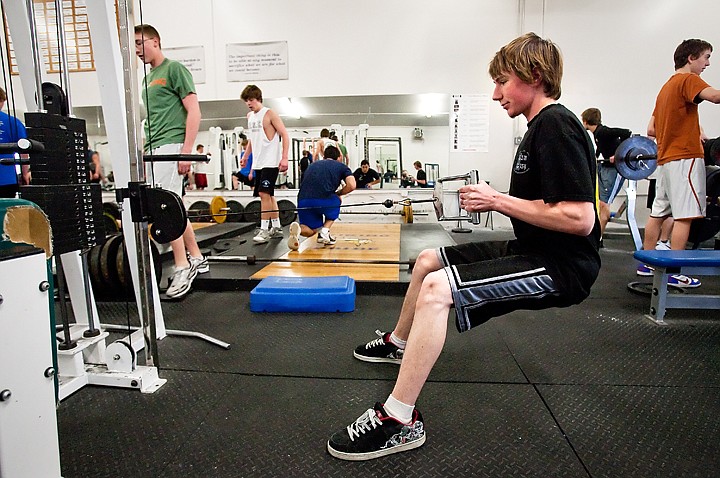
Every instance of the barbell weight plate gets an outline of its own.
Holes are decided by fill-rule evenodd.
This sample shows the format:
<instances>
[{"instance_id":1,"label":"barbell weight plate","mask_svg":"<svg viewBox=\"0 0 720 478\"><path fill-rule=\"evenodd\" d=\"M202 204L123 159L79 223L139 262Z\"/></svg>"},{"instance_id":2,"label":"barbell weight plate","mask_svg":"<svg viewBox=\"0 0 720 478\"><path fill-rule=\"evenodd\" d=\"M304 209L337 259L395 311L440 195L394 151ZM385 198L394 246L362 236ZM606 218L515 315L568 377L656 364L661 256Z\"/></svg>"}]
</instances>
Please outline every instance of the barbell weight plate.
<instances>
[{"instance_id":1,"label":"barbell weight plate","mask_svg":"<svg viewBox=\"0 0 720 478\"><path fill-rule=\"evenodd\" d=\"M109 212L103 212L103 224L106 236L114 235L120 232L120 227L116 218L114 218Z\"/></svg>"},{"instance_id":2,"label":"barbell weight plate","mask_svg":"<svg viewBox=\"0 0 720 478\"><path fill-rule=\"evenodd\" d=\"M130 267L124 242L124 240L122 246L118 248L116 259L116 266L118 273L118 278L124 292L125 297L132 297L133 293L133 286Z\"/></svg>"},{"instance_id":3,"label":"barbell weight plate","mask_svg":"<svg viewBox=\"0 0 720 478\"><path fill-rule=\"evenodd\" d=\"M112 217L117 220L121 220L122 216L118 204L114 202L105 202L102 204L103 212L108 214Z\"/></svg>"},{"instance_id":4,"label":"barbell weight plate","mask_svg":"<svg viewBox=\"0 0 720 478\"><path fill-rule=\"evenodd\" d=\"M93 246L88 253L88 270L93 291L97 294L101 294L104 288L102 282L100 270L100 254L104 244Z\"/></svg>"},{"instance_id":5,"label":"barbell weight plate","mask_svg":"<svg viewBox=\"0 0 720 478\"><path fill-rule=\"evenodd\" d=\"M716 138L712 139L708 139L703 145L704 153L704 161L706 166L720 166L720 138Z\"/></svg>"},{"instance_id":6,"label":"barbell weight plate","mask_svg":"<svg viewBox=\"0 0 720 478\"><path fill-rule=\"evenodd\" d=\"M218 240L212 247L213 251L218 253L225 252L233 248L238 247L248 241L245 239L240 239L234 238L232 239L226 239Z\"/></svg>"},{"instance_id":7,"label":"barbell weight plate","mask_svg":"<svg viewBox=\"0 0 720 478\"><path fill-rule=\"evenodd\" d=\"M245 206L244 213L244 218L246 222L254 223L258 225L260 224L261 216L261 211L262 209L260 200L255 200L250 202Z\"/></svg>"},{"instance_id":8,"label":"barbell weight plate","mask_svg":"<svg viewBox=\"0 0 720 478\"><path fill-rule=\"evenodd\" d=\"M118 273L119 281L127 297L134 297L134 292L131 272L130 269L130 264L123 238L123 243L118 249L116 260L116 266ZM150 241L151 258L154 268L156 285L160 285L162 274L162 265L159 250L155 241Z\"/></svg>"},{"instance_id":9,"label":"barbell weight plate","mask_svg":"<svg viewBox=\"0 0 720 478\"><path fill-rule=\"evenodd\" d=\"M119 234L108 239L101 252L100 257L100 269L102 280L108 292L110 292L122 287L121 286L116 265L117 250L122 247L123 239L123 235Z\"/></svg>"},{"instance_id":10,"label":"barbell weight plate","mask_svg":"<svg viewBox=\"0 0 720 478\"><path fill-rule=\"evenodd\" d=\"M614 164L619 174L623 177L630 180L639 180L647 178L654 172L657 167L657 146L654 141L647 137L643 136L631 136L620 144L616 150Z\"/></svg>"},{"instance_id":11,"label":"barbell weight plate","mask_svg":"<svg viewBox=\"0 0 720 478\"><path fill-rule=\"evenodd\" d=\"M244 207L238 201L232 200L227 200L227 206L230 211L230 215L226 216L228 222L242 222L243 220Z\"/></svg>"},{"instance_id":12,"label":"barbell weight plate","mask_svg":"<svg viewBox=\"0 0 720 478\"><path fill-rule=\"evenodd\" d=\"M188 219L192 222L210 222L209 211L210 213L210 204L205 201L197 201L191 205L188 209Z\"/></svg>"},{"instance_id":13,"label":"barbell weight plate","mask_svg":"<svg viewBox=\"0 0 720 478\"><path fill-rule=\"evenodd\" d=\"M405 205L404 207L403 205L403 210L404 222L408 224L413 223L414 218L413 217L413 210L411 205Z\"/></svg>"},{"instance_id":14,"label":"barbell weight plate","mask_svg":"<svg viewBox=\"0 0 720 478\"><path fill-rule=\"evenodd\" d=\"M628 290L639 295L649 296L652 294L653 284L644 282L632 282L627 284ZM686 292L682 288L675 286L669 284L667 289L669 294L683 294Z\"/></svg>"},{"instance_id":15,"label":"barbell weight plate","mask_svg":"<svg viewBox=\"0 0 720 478\"><path fill-rule=\"evenodd\" d=\"M296 207L294 203L289 200L283 199L278 201L279 218L282 226L286 226L291 224L296 218Z\"/></svg>"},{"instance_id":16,"label":"barbell weight plate","mask_svg":"<svg viewBox=\"0 0 720 478\"><path fill-rule=\"evenodd\" d=\"M220 224L224 223L227 217L227 204L225 199L221 196L215 196L212 200L210 204L210 212L212 216L212 220L217 223Z\"/></svg>"},{"instance_id":17,"label":"barbell weight plate","mask_svg":"<svg viewBox=\"0 0 720 478\"><path fill-rule=\"evenodd\" d=\"M714 237L720 230L720 166L706 166L706 196L707 200L706 211L706 217L692 220L688 241L694 245L697 245Z\"/></svg>"}]
</instances>

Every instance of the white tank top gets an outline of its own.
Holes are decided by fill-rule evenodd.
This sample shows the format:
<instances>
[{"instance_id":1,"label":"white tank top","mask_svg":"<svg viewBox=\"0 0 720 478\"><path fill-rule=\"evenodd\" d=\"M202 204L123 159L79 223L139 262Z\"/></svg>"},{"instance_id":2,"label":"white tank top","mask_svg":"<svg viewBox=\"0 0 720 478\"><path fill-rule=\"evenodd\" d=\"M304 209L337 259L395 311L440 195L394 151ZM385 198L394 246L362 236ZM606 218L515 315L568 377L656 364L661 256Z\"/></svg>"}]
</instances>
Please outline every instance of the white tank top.
<instances>
[{"instance_id":1,"label":"white tank top","mask_svg":"<svg viewBox=\"0 0 720 478\"><path fill-rule=\"evenodd\" d=\"M265 168L274 168L278 167L281 159L281 151L279 134L275 133L272 139L267 139L263 126L263 121L265 114L270 110L266 107L264 107L256 113L252 112L248 115L248 127L249 133L248 138L251 143L253 159L252 170L259 170Z\"/></svg>"},{"instance_id":2,"label":"white tank top","mask_svg":"<svg viewBox=\"0 0 720 478\"><path fill-rule=\"evenodd\" d=\"M340 149L337 142L331 139L326 137L327 138L321 138L321 139L323 143L323 151L320 151L319 154L321 158L324 158L324 149L325 149L329 146L333 146L340 150Z\"/></svg>"}]
</instances>

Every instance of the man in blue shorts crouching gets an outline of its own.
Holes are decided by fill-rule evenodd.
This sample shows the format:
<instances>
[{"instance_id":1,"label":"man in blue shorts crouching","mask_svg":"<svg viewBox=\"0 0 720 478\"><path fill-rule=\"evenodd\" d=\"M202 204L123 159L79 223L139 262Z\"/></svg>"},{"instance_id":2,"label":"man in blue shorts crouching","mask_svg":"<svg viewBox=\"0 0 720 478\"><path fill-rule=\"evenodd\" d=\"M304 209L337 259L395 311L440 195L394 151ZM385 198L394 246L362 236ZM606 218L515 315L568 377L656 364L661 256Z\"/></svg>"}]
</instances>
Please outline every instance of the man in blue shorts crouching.
<instances>
[{"instance_id":1,"label":"man in blue shorts crouching","mask_svg":"<svg viewBox=\"0 0 720 478\"><path fill-rule=\"evenodd\" d=\"M335 239L330 234L330 228L339 215L342 195L348 194L356 188L356 182L352 172L346 165L338 161L341 152L335 146L328 146L324 152L323 159L311 163L305 172L298 196L298 222L293 222L290 227L290 236L288 240L288 247L292 250L299 250L299 236L309 237L318 232L318 243L329 245L335 244Z\"/></svg>"}]
</instances>

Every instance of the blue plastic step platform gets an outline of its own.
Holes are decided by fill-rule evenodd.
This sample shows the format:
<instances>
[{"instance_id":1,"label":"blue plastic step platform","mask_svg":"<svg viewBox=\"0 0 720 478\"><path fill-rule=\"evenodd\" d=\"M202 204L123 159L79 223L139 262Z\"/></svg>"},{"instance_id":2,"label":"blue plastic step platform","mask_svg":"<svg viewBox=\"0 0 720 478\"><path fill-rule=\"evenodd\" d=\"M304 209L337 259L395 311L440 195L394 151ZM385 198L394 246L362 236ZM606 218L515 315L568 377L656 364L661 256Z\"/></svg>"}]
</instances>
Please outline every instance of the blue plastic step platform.
<instances>
[{"instance_id":1,"label":"blue plastic step platform","mask_svg":"<svg viewBox=\"0 0 720 478\"><path fill-rule=\"evenodd\" d=\"M352 312L355 307L355 280L347 276L311 277L287 277L271 276L262 280L250 293L250 311L255 312Z\"/></svg>"}]
</instances>

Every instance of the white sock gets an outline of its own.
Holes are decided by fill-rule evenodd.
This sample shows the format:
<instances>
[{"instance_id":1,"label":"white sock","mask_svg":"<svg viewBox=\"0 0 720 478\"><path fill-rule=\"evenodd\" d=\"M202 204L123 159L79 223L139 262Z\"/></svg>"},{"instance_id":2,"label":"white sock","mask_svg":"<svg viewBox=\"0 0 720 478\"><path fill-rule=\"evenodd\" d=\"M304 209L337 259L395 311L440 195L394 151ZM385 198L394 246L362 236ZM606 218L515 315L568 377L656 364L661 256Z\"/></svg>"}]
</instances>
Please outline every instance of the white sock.
<instances>
[{"instance_id":1,"label":"white sock","mask_svg":"<svg viewBox=\"0 0 720 478\"><path fill-rule=\"evenodd\" d=\"M329 234L329 228L323 227L322 227L321 231L321 235L326 236L330 235Z\"/></svg>"},{"instance_id":2,"label":"white sock","mask_svg":"<svg viewBox=\"0 0 720 478\"><path fill-rule=\"evenodd\" d=\"M390 394L383 406L388 415L402 423L407 424L411 424L414 409L414 405L408 405L396 399Z\"/></svg>"},{"instance_id":3,"label":"white sock","mask_svg":"<svg viewBox=\"0 0 720 478\"><path fill-rule=\"evenodd\" d=\"M406 340L402 340L400 339L396 336L394 330L389 337L389 341L400 349L405 349L407 342Z\"/></svg>"},{"instance_id":4,"label":"white sock","mask_svg":"<svg viewBox=\"0 0 720 478\"><path fill-rule=\"evenodd\" d=\"M271 218L273 228L280 228L282 227L279 218L273 218L272 220Z\"/></svg>"},{"instance_id":5,"label":"white sock","mask_svg":"<svg viewBox=\"0 0 720 478\"><path fill-rule=\"evenodd\" d=\"M260 229L263 230L268 230L269 228L270 220L266 219L262 219L261 222Z\"/></svg>"}]
</instances>

